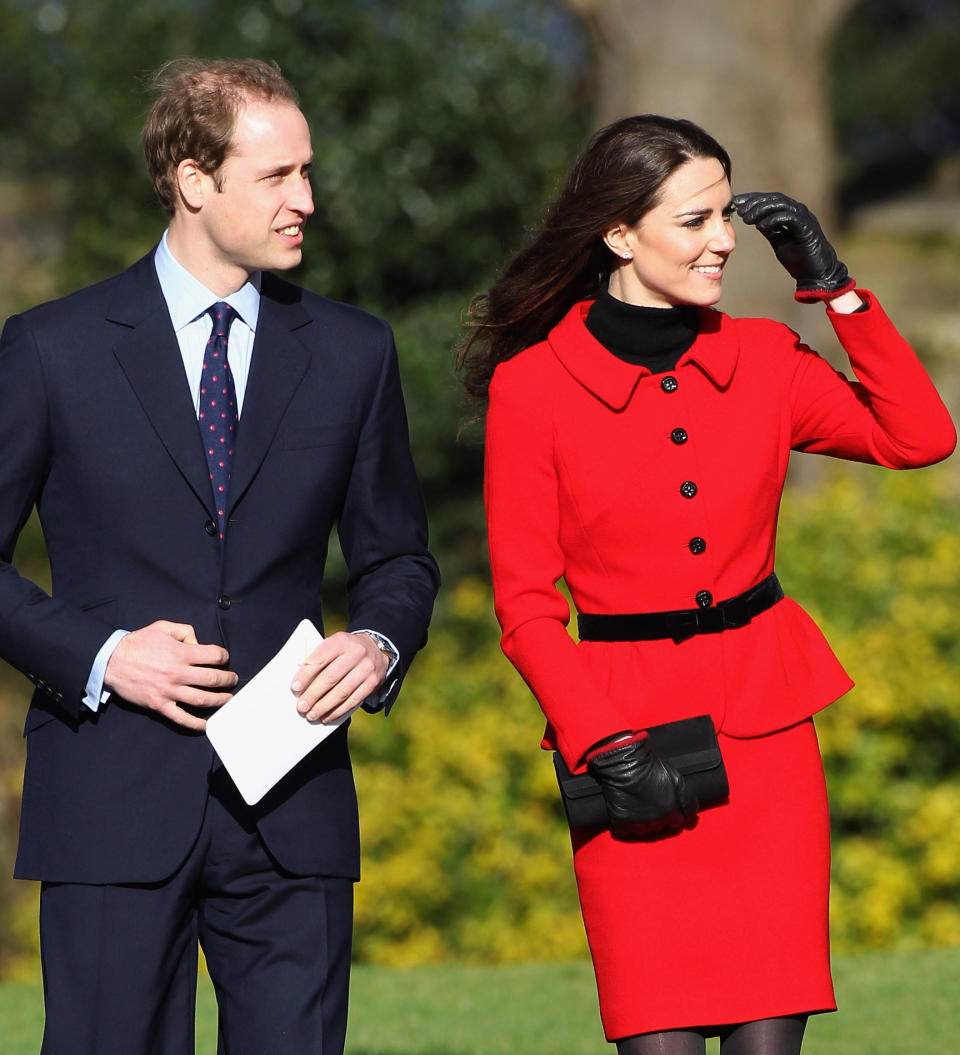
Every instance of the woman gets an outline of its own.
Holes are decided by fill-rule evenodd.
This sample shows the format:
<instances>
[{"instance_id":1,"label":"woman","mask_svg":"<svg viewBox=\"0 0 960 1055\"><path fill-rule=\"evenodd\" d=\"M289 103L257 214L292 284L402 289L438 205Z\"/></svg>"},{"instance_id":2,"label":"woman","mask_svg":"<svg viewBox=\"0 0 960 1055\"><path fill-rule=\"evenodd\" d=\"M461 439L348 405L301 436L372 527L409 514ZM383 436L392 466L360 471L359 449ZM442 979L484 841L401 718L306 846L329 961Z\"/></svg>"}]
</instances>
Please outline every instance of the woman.
<instances>
[{"instance_id":1,"label":"woman","mask_svg":"<svg viewBox=\"0 0 960 1055\"><path fill-rule=\"evenodd\" d=\"M923 368L870 293L857 290L809 210L781 194L730 194L730 158L717 142L691 122L648 115L628 118L601 130L588 145L530 246L516 255L487 295L473 304L473 329L458 355L466 387L487 408L485 495L495 601L504 651L531 687L548 719L543 747L558 748L571 770L588 768L603 789L611 826L573 831L574 864L606 1034L621 1055L703 1053L707 1035L721 1035L724 1055L785 1055L799 1051L807 1014L835 1009L828 954L829 831L822 767L811 716L853 685L811 619L781 591L773 573L776 517L791 448L906 469L939 461L955 447L955 428ZM734 243L733 213L766 236L804 301L821 301L859 380L849 383L783 325L762 319L735 320L713 310ZM643 732L650 726L707 712L714 719L729 781L729 798L700 811L680 774L650 751ZM570 610L555 584L563 578L590 633L577 645L566 630ZM630 640L620 615L644 612L650 640ZM677 635L672 614L679 611L694 629Z\"/></svg>"}]
</instances>

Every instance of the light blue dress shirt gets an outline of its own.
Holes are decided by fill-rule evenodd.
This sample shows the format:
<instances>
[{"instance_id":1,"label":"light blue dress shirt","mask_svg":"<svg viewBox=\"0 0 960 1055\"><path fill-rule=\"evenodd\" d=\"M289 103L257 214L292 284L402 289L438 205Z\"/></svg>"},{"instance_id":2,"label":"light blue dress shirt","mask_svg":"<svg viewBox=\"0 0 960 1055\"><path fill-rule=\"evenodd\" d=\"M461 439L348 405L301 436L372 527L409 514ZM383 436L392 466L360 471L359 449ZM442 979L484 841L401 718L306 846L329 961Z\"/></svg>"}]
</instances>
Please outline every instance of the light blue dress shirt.
<instances>
[{"instance_id":1,"label":"light blue dress shirt","mask_svg":"<svg viewBox=\"0 0 960 1055\"><path fill-rule=\"evenodd\" d=\"M206 310L218 300L225 300L239 313L229 329L229 363L235 386L239 413L241 417L259 315L261 273L256 271L239 290L227 297L220 297L206 287L175 259L168 246L166 231L154 254L154 262L163 296L166 302L177 338L186 375L193 396L195 413L199 413L200 383L204 353L212 328L212 320ZM86 686L82 703L95 712L111 693L103 688L108 663L118 643L129 631L117 630L108 638L95 657ZM371 630L361 630L370 634L386 649L391 660L388 671L388 678L398 660L398 651L386 636ZM382 699L393 685L386 682L377 695Z\"/></svg>"}]
</instances>

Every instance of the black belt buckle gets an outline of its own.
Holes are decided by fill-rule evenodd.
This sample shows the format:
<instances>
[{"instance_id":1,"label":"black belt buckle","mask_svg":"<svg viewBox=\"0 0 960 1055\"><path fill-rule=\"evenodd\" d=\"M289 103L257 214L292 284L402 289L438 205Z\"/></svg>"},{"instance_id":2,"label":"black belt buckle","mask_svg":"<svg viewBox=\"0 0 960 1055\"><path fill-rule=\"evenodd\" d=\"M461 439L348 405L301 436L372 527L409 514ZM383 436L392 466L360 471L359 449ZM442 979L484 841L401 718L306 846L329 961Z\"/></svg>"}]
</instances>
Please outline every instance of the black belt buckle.
<instances>
[{"instance_id":1,"label":"black belt buckle","mask_svg":"<svg viewBox=\"0 0 960 1055\"><path fill-rule=\"evenodd\" d=\"M718 632L723 629L722 624L722 614L717 607L693 610L689 612L677 613L673 616L671 636L676 644L698 634Z\"/></svg>"},{"instance_id":2,"label":"black belt buckle","mask_svg":"<svg viewBox=\"0 0 960 1055\"><path fill-rule=\"evenodd\" d=\"M718 633L725 629L724 616L724 610L721 603L715 606L697 610L696 615L699 633Z\"/></svg>"},{"instance_id":3,"label":"black belt buckle","mask_svg":"<svg viewBox=\"0 0 960 1055\"><path fill-rule=\"evenodd\" d=\"M747 600L741 597L721 602L717 605L674 616L672 639L678 643L698 634L717 633L747 625L752 619Z\"/></svg>"},{"instance_id":4,"label":"black belt buckle","mask_svg":"<svg viewBox=\"0 0 960 1055\"><path fill-rule=\"evenodd\" d=\"M751 622L752 618L747 597L742 595L721 603L718 607L721 611L721 629L733 629L742 627Z\"/></svg>"}]
</instances>

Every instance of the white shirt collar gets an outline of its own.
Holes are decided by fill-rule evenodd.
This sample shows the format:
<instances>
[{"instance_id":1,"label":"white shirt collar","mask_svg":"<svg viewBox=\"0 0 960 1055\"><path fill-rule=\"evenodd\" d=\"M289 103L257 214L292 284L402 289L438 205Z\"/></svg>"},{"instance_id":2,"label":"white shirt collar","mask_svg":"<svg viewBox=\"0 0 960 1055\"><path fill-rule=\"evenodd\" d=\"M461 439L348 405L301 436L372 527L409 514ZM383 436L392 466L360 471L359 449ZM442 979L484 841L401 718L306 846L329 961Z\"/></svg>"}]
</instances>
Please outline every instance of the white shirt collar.
<instances>
[{"instance_id":1,"label":"white shirt collar","mask_svg":"<svg viewBox=\"0 0 960 1055\"><path fill-rule=\"evenodd\" d=\"M212 304L220 300L226 300L237 312L251 331L256 331L260 302L261 272L254 272L239 290L227 297L219 297L211 291L175 259L167 244L168 231L165 231L154 255L154 262L161 288L175 331L179 331L202 315Z\"/></svg>"}]
</instances>

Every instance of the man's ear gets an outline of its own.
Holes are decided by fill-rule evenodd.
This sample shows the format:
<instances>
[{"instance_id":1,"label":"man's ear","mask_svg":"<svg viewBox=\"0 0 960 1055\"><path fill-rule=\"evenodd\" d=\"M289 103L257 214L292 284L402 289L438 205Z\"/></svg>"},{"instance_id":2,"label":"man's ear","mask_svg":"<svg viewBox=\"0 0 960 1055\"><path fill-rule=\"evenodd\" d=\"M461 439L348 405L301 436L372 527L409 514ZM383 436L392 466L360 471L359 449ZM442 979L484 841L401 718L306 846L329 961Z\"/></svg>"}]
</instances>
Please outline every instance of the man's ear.
<instances>
[{"instance_id":1,"label":"man's ear","mask_svg":"<svg viewBox=\"0 0 960 1055\"><path fill-rule=\"evenodd\" d=\"M188 208L195 211L200 209L213 188L213 180L200 166L194 159L184 159L178 164L176 172L176 181L181 199Z\"/></svg>"}]
</instances>

